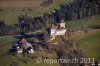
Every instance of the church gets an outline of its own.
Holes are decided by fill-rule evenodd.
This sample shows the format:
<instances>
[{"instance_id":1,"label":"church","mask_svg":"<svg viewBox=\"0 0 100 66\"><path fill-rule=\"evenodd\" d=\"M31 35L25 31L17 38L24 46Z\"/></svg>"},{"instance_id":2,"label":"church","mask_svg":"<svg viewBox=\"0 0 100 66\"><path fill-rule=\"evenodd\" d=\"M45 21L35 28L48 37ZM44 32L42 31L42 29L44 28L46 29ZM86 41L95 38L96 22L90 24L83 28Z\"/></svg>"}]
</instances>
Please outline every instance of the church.
<instances>
[{"instance_id":1,"label":"church","mask_svg":"<svg viewBox=\"0 0 100 66\"><path fill-rule=\"evenodd\" d=\"M50 34L51 36L58 35L58 36L61 35L65 35L66 31L65 24L65 20L64 22L63 18L59 24L59 26L56 26L52 24L50 28Z\"/></svg>"}]
</instances>

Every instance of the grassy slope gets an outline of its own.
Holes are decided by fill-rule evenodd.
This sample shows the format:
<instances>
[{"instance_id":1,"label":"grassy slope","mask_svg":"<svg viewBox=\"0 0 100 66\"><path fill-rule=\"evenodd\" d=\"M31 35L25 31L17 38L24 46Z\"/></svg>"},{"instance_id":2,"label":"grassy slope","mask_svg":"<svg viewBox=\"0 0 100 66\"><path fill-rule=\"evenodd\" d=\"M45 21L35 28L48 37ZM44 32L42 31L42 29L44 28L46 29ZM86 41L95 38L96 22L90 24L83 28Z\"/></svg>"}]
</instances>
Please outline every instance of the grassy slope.
<instances>
[{"instance_id":1,"label":"grassy slope","mask_svg":"<svg viewBox=\"0 0 100 66\"><path fill-rule=\"evenodd\" d=\"M84 28L85 28L91 25L95 25L100 24L100 15L95 15L97 16L94 16L84 19L72 21L68 21L66 24L66 28L70 28L75 27L81 28L82 25Z\"/></svg>"},{"instance_id":2,"label":"grassy slope","mask_svg":"<svg viewBox=\"0 0 100 66\"><path fill-rule=\"evenodd\" d=\"M100 36L99 38L100 34L100 29L98 30L93 30L88 32L88 33L81 32L77 32L73 35L74 41L75 39L78 43L79 41L79 43L81 47L86 53L88 57L92 57L98 60L100 60L100 51L99 53L100 47ZM95 15L97 16L93 16L89 18L83 19L76 21L78 20L74 21L70 21L66 23L66 27L69 28L76 27L81 28L81 26L87 27L91 25L100 24L100 15Z\"/></svg>"},{"instance_id":3,"label":"grassy slope","mask_svg":"<svg viewBox=\"0 0 100 66\"><path fill-rule=\"evenodd\" d=\"M14 39L15 38L10 37L12 38L0 38L0 59L3 61L0 61L0 65L2 66L5 65L5 66L9 65L10 62L11 64L11 57L6 55L5 55L9 49L10 47L11 49L11 44Z\"/></svg>"},{"instance_id":4,"label":"grassy slope","mask_svg":"<svg viewBox=\"0 0 100 66\"><path fill-rule=\"evenodd\" d=\"M87 33L80 34L80 37L79 34L78 34L74 36L79 36L79 40L77 37L77 39L74 37L75 38L78 43L79 41L80 46L84 51L87 55L89 57L95 58L96 60L100 60L100 51L99 53L100 47L100 40L99 42L100 38L99 35L100 37L100 29L96 30L92 30ZM9 66L9 65L12 61L16 61L20 63L18 64L21 66L31 66L29 65L34 66L51 66L51 64L46 64L42 63L38 64L35 62L36 61L28 58L25 58L21 56L17 57L22 60L27 60L28 61L26 65L24 62L17 60L17 58L13 56L10 55L6 55L7 52L11 47L12 42L16 39L12 37L8 38L0 38L0 59L3 61L0 61L0 65L3 66ZM57 64L52 64L52 66L56 66L54 65L59 66L58 64Z\"/></svg>"},{"instance_id":5,"label":"grassy slope","mask_svg":"<svg viewBox=\"0 0 100 66\"><path fill-rule=\"evenodd\" d=\"M88 57L93 58L97 59L95 60L100 60L100 51L99 53L100 49L100 36L99 38L100 34L100 29L98 30L93 30L88 33L84 34L83 37L82 37L76 41L79 42L80 46L84 51Z\"/></svg>"},{"instance_id":6,"label":"grassy slope","mask_svg":"<svg viewBox=\"0 0 100 66\"><path fill-rule=\"evenodd\" d=\"M36 63L35 59L27 58L26 56L26 58L21 55L19 55L17 59L15 56L5 54L9 51L8 50L12 47L12 42L16 40L15 38L11 37L8 38L0 38L0 66L11 66L9 65L13 62L18 62L19 66L52 66L50 65L55 66L59 66L59 64L55 64L41 63ZM25 59L27 62L28 63L24 63ZM44 54L40 56L42 56L46 55L43 53ZM19 59L20 59L20 60L19 61ZM1 62L1 60L2 60L2 61Z\"/></svg>"},{"instance_id":7,"label":"grassy slope","mask_svg":"<svg viewBox=\"0 0 100 66\"><path fill-rule=\"evenodd\" d=\"M37 5L39 6L35 6L35 3L34 5L33 3L34 7L30 9L32 9L32 11L28 11L27 9L29 8L4 8L3 7L4 11L0 11L0 19L6 20L4 21L8 24L13 24L17 22L18 18L16 18L20 15L26 15L24 14L28 13L28 15L35 16L39 16L44 14L42 13L47 13L54 12L55 7L56 8L59 9L59 5L62 4L71 2L74 0L54 0L54 3L48 7L46 8L39 5L43 2L43 0L39 0L40 3L36 4ZM13 10L15 11L10 11ZM20 11L23 10L25 11Z\"/></svg>"}]
</instances>

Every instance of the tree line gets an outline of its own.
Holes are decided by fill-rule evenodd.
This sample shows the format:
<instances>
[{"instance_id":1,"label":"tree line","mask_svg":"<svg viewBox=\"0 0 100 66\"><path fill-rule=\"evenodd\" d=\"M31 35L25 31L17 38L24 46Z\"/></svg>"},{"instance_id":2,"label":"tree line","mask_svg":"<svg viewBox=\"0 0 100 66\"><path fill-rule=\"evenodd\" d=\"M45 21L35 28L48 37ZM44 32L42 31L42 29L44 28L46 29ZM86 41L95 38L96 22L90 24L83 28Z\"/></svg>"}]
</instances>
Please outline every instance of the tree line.
<instances>
[{"instance_id":1,"label":"tree line","mask_svg":"<svg viewBox=\"0 0 100 66\"><path fill-rule=\"evenodd\" d=\"M27 14L23 15L20 15L18 18L18 23L16 24L9 25L5 24L5 21L4 20L0 20L0 35L4 36L5 35L14 35L19 34L23 32L25 33L28 32L39 30L46 28L47 28L52 24L58 25L56 24L62 21L60 20L63 19L64 19L65 23L66 22L70 20L74 20L83 19L91 16L100 14L100 1L98 0L76 0L73 2L68 4L64 4L60 5L60 9L55 9L55 12L51 12L50 14L48 13L44 13L43 16L34 17L30 16L27 16Z\"/></svg>"}]
</instances>

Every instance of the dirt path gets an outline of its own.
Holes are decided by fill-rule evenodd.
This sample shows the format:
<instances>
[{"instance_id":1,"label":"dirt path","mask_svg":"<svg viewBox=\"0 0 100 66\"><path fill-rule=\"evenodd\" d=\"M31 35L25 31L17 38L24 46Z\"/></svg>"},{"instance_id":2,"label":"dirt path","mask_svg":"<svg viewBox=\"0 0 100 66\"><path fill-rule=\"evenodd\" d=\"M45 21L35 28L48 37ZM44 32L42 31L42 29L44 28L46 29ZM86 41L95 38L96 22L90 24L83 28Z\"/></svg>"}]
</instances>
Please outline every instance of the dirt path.
<instances>
[{"instance_id":1,"label":"dirt path","mask_svg":"<svg viewBox=\"0 0 100 66\"><path fill-rule=\"evenodd\" d=\"M47 41L48 42L50 42L55 39L56 36L54 35L53 34L52 38Z\"/></svg>"}]
</instances>

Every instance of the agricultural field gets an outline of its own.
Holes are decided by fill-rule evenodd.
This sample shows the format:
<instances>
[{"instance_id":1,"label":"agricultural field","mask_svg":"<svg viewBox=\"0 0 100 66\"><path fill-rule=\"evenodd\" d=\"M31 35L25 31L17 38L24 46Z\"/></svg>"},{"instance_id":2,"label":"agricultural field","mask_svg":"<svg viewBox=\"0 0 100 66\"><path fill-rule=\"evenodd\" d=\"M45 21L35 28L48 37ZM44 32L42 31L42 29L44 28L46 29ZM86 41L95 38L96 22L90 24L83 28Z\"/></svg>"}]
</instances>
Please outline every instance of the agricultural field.
<instances>
[{"instance_id":1,"label":"agricultural field","mask_svg":"<svg viewBox=\"0 0 100 66\"><path fill-rule=\"evenodd\" d=\"M92 16L84 19L76 20L66 22L66 28L70 28L77 27L75 28L81 29L83 25L84 28L86 28L93 25L100 25L100 15L95 15L97 16Z\"/></svg>"},{"instance_id":2,"label":"agricultural field","mask_svg":"<svg viewBox=\"0 0 100 66\"><path fill-rule=\"evenodd\" d=\"M76 41L74 42L78 43L85 53L88 58L94 58L96 60L100 60L100 51L99 53L100 47L100 40L99 42L100 38L99 35L100 37L100 29L94 29L96 30L92 30L87 33L81 32L77 32L73 34L75 35L72 35L72 38Z\"/></svg>"},{"instance_id":3,"label":"agricultural field","mask_svg":"<svg viewBox=\"0 0 100 66\"><path fill-rule=\"evenodd\" d=\"M73 35L72 35L74 40L77 42L84 51L88 57L93 58L97 59L95 60L100 60L100 51L99 53L100 47L100 36L99 38L100 34L100 29L93 29L95 30L91 30L87 33L81 32L77 32ZM93 16L85 19L82 19L74 21L68 21L66 24L66 28L71 28L75 27L78 28L79 31L82 27L82 25L85 29L86 28L93 25L100 25L100 15L95 15L97 16Z\"/></svg>"},{"instance_id":4,"label":"agricultural field","mask_svg":"<svg viewBox=\"0 0 100 66\"><path fill-rule=\"evenodd\" d=\"M41 4L42 4L44 0L27 0L29 1L25 0L2 0L4 1L0 1L0 19L2 20L6 20L4 21L8 24L13 24L18 22L18 16L23 15L25 15L27 12L27 15L35 17L33 16L41 16L45 13L55 12L54 11L54 9L59 9L59 7L61 4L68 3L72 2L74 0L54 0L54 3L51 5L47 7L42 7Z\"/></svg>"},{"instance_id":5,"label":"agricultural field","mask_svg":"<svg viewBox=\"0 0 100 66\"><path fill-rule=\"evenodd\" d=\"M100 60L100 51L99 53L100 47L100 36L99 38L100 34L100 29L96 30L93 30L89 32L88 33L83 35L85 37L79 38L81 39L77 40L79 42L80 46L84 51L89 58L94 58L96 60Z\"/></svg>"}]
</instances>

